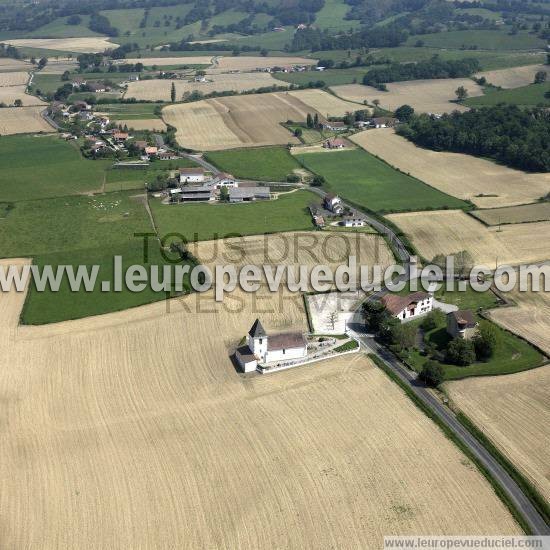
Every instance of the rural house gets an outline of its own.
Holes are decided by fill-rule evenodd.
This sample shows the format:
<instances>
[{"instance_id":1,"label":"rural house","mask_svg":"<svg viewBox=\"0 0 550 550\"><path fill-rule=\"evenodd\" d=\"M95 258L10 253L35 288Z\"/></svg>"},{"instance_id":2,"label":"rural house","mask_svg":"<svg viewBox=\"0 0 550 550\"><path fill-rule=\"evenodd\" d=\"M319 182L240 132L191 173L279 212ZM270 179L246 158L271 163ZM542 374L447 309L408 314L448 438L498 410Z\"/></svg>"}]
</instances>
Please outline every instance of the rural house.
<instances>
[{"instance_id":1,"label":"rural house","mask_svg":"<svg viewBox=\"0 0 550 550\"><path fill-rule=\"evenodd\" d=\"M259 363L270 363L283 360L293 360L307 357L307 343L303 333L284 333L268 335L264 329L259 319L256 319L246 337L246 344L238 348L235 355L238 362L244 372L250 372L255 371Z\"/></svg>"},{"instance_id":2,"label":"rural house","mask_svg":"<svg viewBox=\"0 0 550 550\"><path fill-rule=\"evenodd\" d=\"M344 122L338 121L327 121L322 124L323 129L338 132L345 131L349 128L348 127Z\"/></svg>"},{"instance_id":3,"label":"rural house","mask_svg":"<svg viewBox=\"0 0 550 550\"><path fill-rule=\"evenodd\" d=\"M471 310L459 310L447 314L447 333L453 338L459 338L469 340L476 334L477 330L478 324Z\"/></svg>"},{"instance_id":4,"label":"rural house","mask_svg":"<svg viewBox=\"0 0 550 550\"><path fill-rule=\"evenodd\" d=\"M366 224L365 220L361 217L354 213L353 215L347 216L340 222L340 225L346 227L362 227L366 225Z\"/></svg>"},{"instance_id":5,"label":"rural house","mask_svg":"<svg viewBox=\"0 0 550 550\"><path fill-rule=\"evenodd\" d=\"M114 132L113 135L113 139L118 142L124 142L129 138L129 134L125 132Z\"/></svg>"},{"instance_id":6,"label":"rural house","mask_svg":"<svg viewBox=\"0 0 550 550\"><path fill-rule=\"evenodd\" d=\"M385 307L388 313L401 321L408 320L421 316L433 310L433 296L423 291L419 291L406 296L402 296L395 294L387 294L381 298L381 302Z\"/></svg>"},{"instance_id":7,"label":"rural house","mask_svg":"<svg viewBox=\"0 0 550 550\"><path fill-rule=\"evenodd\" d=\"M106 92L109 88L103 83L99 82L89 82L87 85L89 91L96 93Z\"/></svg>"},{"instance_id":8,"label":"rural house","mask_svg":"<svg viewBox=\"0 0 550 550\"><path fill-rule=\"evenodd\" d=\"M201 183L205 181L205 172L204 168L200 167L194 168L180 168L179 173L180 183Z\"/></svg>"},{"instance_id":9,"label":"rural house","mask_svg":"<svg viewBox=\"0 0 550 550\"><path fill-rule=\"evenodd\" d=\"M370 120L370 124L375 128L392 128L396 126L398 122L396 118L390 117L375 117Z\"/></svg>"},{"instance_id":10,"label":"rural house","mask_svg":"<svg viewBox=\"0 0 550 550\"><path fill-rule=\"evenodd\" d=\"M346 147L344 140L337 138L333 138L326 140L323 144L323 148L328 149L342 149Z\"/></svg>"},{"instance_id":11,"label":"rural house","mask_svg":"<svg viewBox=\"0 0 550 550\"><path fill-rule=\"evenodd\" d=\"M173 151L169 150L160 149L157 154L157 158L160 160L173 160L178 158L178 154Z\"/></svg>"},{"instance_id":12,"label":"rural house","mask_svg":"<svg viewBox=\"0 0 550 550\"><path fill-rule=\"evenodd\" d=\"M224 172L220 172L216 177L214 181L214 185L218 190L222 187L232 188L239 187L239 185L237 181L233 175Z\"/></svg>"},{"instance_id":13,"label":"rural house","mask_svg":"<svg viewBox=\"0 0 550 550\"><path fill-rule=\"evenodd\" d=\"M340 214L343 212L343 208L341 204L341 200L338 196L331 194L327 194L324 199L324 207L328 210L336 214Z\"/></svg>"}]
</instances>

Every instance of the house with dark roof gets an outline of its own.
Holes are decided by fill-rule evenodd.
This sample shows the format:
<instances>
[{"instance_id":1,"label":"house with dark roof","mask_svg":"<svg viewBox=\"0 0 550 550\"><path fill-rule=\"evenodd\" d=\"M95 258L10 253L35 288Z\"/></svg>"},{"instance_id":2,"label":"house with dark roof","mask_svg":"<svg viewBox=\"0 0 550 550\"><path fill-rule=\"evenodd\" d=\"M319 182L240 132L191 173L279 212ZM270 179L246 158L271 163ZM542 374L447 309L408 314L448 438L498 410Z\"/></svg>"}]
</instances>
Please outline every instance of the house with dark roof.
<instances>
[{"instance_id":1,"label":"house with dark roof","mask_svg":"<svg viewBox=\"0 0 550 550\"><path fill-rule=\"evenodd\" d=\"M469 310L459 310L448 313L446 318L447 322L447 332L452 338L471 339L477 332L478 323L475 318L473 312Z\"/></svg>"},{"instance_id":2,"label":"house with dark roof","mask_svg":"<svg viewBox=\"0 0 550 550\"><path fill-rule=\"evenodd\" d=\"M427 313L433 310L433 295L422 291L418 291L405 296L389 293L382 297L381 302L389 314L402 322L406 320L411 320Z\"/></svg>"},{"instance_id":3,"label":"house with dark roof","mask_svg":"<svg viewBox=\"0 0 550 550\"><path fill-rule=\"evenodd\" d=\"M239 364L244 372L251 372L256 370L259 364L267 364L281 361L285 361L306 358L307 354L307 342L303 333L283 333L268 335L261 323L257 318L246 336L246 344L240 347L236 351L235 356Z\"/></svg>"}]
</instances>

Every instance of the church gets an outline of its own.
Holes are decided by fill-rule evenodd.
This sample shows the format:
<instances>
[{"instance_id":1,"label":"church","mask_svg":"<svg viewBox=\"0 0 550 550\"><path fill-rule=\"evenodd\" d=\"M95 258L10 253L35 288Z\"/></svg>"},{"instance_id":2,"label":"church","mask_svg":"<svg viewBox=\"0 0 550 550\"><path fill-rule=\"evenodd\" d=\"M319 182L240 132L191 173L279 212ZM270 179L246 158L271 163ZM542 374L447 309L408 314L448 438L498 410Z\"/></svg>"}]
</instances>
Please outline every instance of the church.
<instances>
[{"instance_id":1,"label":"church","mask_svg":"<svg viewBox=\"0 0 550 550\"><path fill-rule=\"evenodd\" d=\"M251 372L256 370L259 364L266 364L299 359L307 357L307 343L303 333L283 333L268 335L264 329L259 319L256 319L248 333L246 339L246 344L238 348L235 355L238 362L244 372Z\"/></svg>"}]
</instances>

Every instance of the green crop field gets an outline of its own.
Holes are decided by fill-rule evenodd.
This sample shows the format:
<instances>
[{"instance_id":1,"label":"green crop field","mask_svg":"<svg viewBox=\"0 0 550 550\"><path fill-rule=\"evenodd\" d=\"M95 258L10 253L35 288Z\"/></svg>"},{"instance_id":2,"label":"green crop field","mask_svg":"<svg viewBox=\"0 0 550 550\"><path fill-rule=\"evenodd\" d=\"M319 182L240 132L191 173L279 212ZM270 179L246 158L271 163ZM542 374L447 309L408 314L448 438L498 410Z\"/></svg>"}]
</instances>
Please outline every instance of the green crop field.
<instances>
[{"instance_id":1,"label":"green crop field","mask_svg":"<svg viewBox=\"0 0 550 550\"><path fill-rule=\"evenodd\" d=\"M163 205L159 199L151 199L150 204L160 237L172 233L182 234L188 241L210 240L230 235L252 235L287 231L313 229L312 222L307 206L317 198L310 191L301 190L282 195L275 201L260 201L244 204L189 204Z\"/></svg>"},{"instance_id":2,"label":"green crop field","mask_svg":"<svg viewBox=\"0 0 550 550\"><path fill-rule=\"evenodd\" d=\"M518 88L511 89L495 90L489 89L485 95L464 100L464 104L472 107L493 106L502 103L514 104L522 106L534 106L540 104L550 105L550 98L544 95L550 92L550 82L539 84L534 84Z\"/></svg>"},{"instance_id":3,"label":"green crop field","mask_svg":"<svg viewBox=\"0 0 550 550\"><path fill-rule=\"evenodd\" d=\"M419 41L422 41L425 46L440 48L449 48L474 47L481 49L502 51L503 50L524 50L541 49L545 47L546 43L535 35L530 34L526 32L521 32L515 35L510 35L505 28L500 30L474 30L454 31L410 36L406 44L412 46ZM470 52L464 52L465 56Z\"/></svg>"},{"instance_id":4,"label":"green crop field","mask_svg":"<svg viewBox=\"0 0 550 550\"><path fill-rule=\"evenodd\" d=\"M112 163L106 161L97 161L87 160L82 157L75 143L68 143L55 136L40 137L26 136L0 136L0 201L14 201L62 196L99 190L103 183L104 168Z\"/></svg>"},{"instance_id":5,"label":"green crop field","mask_svg":"<svg viewBox=\"0 0 550 550\"><path fill-rule=\"evenodd\" d=\"M361 83L364 75L369 69L369 67L355 67L346 69L329 69L321 72L317 71L312 71L289 73L274 73L275 78L290 83L300 85L306 85L312 82L322 81L328 86L357 83Z\"/></svg>"},{"instance_id":6,"label":"green crop field","mask_svg":"<svg viewBox=\"0 0 550 550\"><path fill-rule=\"evenodd\" d=\"M332 152L308 153L294 155L307 169L326 178L326 188L361 207L380 212L390 212L444 208L464 208L468 205L462 201L444 194L418 180L400 172L365 151L357 149Z\"/></svg>"},{"instance_id":7,"label":"green crop field","mask_svg":"<svg viewBox=\"0 0 550 550\"><path fill-rule=\"evenodd\" d=\"M286 176L295 170L301 168L299 164L285 147L262 147L256 148L209 152L205 155L206 159L218 167L222 170L232 174L237 178L264 181L278 181L282 182L286 181Z\"/></svg>"}]
</instances>

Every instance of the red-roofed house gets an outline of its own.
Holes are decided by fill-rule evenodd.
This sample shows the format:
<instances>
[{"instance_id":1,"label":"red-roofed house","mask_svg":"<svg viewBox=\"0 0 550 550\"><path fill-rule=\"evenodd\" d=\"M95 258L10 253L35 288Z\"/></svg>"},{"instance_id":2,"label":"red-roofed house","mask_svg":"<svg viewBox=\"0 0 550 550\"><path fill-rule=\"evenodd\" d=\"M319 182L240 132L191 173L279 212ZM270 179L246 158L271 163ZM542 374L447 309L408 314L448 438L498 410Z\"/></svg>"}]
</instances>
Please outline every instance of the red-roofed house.
<instances>
[{"instance_id":1,"label":"red-roofed house","mask_svg":"<svg viewBox=\"0 0 550 550\"><path fill-rule=\"evenodd\" d=\"M402 296L395 294L387 294L380 300L390 315L402 321L412 319L429 312L433 310L433 296L423 291L419 291L406 296Z\"/></svg>"}]
</instances>

